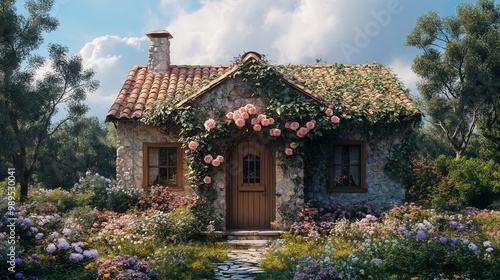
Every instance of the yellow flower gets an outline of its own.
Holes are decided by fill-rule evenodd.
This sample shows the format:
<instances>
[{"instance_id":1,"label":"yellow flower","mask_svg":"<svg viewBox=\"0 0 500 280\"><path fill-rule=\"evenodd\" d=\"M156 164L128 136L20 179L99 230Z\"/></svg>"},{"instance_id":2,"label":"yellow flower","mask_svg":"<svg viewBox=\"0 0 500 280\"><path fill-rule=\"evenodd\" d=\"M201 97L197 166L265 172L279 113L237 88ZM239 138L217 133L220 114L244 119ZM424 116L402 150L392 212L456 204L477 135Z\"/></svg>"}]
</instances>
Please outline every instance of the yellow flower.
<instances>
[{"instance_id":1,"label":"yellow flower","mask_svg":"<svg viewBox=\"0 0 500 280\"><path fill-rule=\"evenodd\" d=\"M83 268L88 269L92 267L93 265L94 264L90 263Z\"/></svg>"},{"instance_id":2,"label":"yellow flower","mask_svg":"<svg viewBox=\"0 0 500 280\"><path fill-rule=\"evenodd\" d=\"M106 278L109 278L110 277L110 273L107 273L103 275L105 279Z\"/></svg>"},{"instance_id":3,"label":"yellow flower","mask_svg":"<svg viewBox=\"0 0 500 280\"><path fill-rule=\"evenodd\" d=\"M372 276L370 275L367 277L370 279L372 279Z\"/></svg>"},{"instance_id":4,"label":"yellow flower","mask_svg":"<svg viewBox=\"0 0 500 280\"><path fill-rule=\"evenodd\" d=\"M366 273L362 272L361 271L361 275L364 275Z\"/></svg>"},{"instance_id":5,"label":"yellow flower","mask_svg":"<svg viewBox=\"0 0 500 280\"><path fill-rule=\"evenodd\" d=\"M86 247L87 245L88 247L89 243L85 242L83 242Z\"/></svg>"},{"instance_id":6,"label":"yellow flower","mask_svg":"<svg viewBox=\"0 0 500 280\"><path fill-rule=\"evenodd\" d=\"M418 280L418 277L412 277L411 280Z\"/></svg>"},{"instance_id":7,"label":"yellow flower","mask_svg":"<svg viewBox=\"0 0 500 280\"><path fill-rule=\"evenodd\" d=\"M456 275L452 276L457 279L461 277L457 275Z\"/></svg>"}]
</instances>

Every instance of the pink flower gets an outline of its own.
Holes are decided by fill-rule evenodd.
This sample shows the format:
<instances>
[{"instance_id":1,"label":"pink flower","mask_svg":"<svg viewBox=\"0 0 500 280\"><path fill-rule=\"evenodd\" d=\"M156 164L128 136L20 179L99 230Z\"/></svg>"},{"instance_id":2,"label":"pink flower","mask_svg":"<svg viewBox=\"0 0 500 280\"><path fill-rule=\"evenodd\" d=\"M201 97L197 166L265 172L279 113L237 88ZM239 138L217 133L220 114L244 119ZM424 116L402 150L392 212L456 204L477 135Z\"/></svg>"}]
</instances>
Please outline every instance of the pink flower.
<instances>
[{"instance_id":1,"label":"pink flower","mask_svg":"<svg viewBox=\"0 0 500 280\"><path fill-rule=\"evenodd\" d=\"M240 118L236 120L235 123L238 127L243 127L245 124L245 120L241 118Z\"/></svg>"},{"instance_id":2,"label":"pink flower","mask_svg":"<svg viewBox=\"0 0 500 280\"><path fill-rule=\"evenodd\" d=\"M328 108L333 109L333 105L329 105Z\"/></svg>"},{"instance_id":3,"label":"pink flower","mask_svg":"<svg viewBox=\"0 0 500 280\"><path fill-rule=\"evenodd\" d=\"M242 112L241 115L243 119L248 119L249 118L249 114L246 112Z\"/></svg>"},{"instance_id":4,"label":"pink flower","mask_svg":"<svg viewBox=\"0 0 500 280\"><path fill-rule=\"evenodd\" d=\"M226 114L226 117L229 119L233 119L234 115L234 113L232 112L230 112Z\"/></svg>"},{"instance_id":5,"label":"pink flower","mask_svg":"<svg viewBox=\"0 0 500 280\"><path fill-rule=\"evenodd\" d=\"M325 111L325 114L328 116L332 116L333 114L333 110L329 108Z\"/></svg>"},{"instance_id":6,"label":"pink flower","mask_svg":"<svg viewBox=\"0 0 500 280\"><path fill-rule=\"evenodd\" d=\"M252 108L256 109L254 108L256 107L252 104L249 104L245 105L245 107L247 110L248 111Z\"/></svg>"},{"instance_id":7,"label":"pink flower","mask_svg":"<svg viewBox=\"0 0 500 280\"><path fill-rule=\"evenodd\" d=\"M296 178L299 176L297 174L293 174L293 177Z\"/></svg>"},{"instance_id":8,"label":"pink flower","mask_svg":"<svg viewBox=\"0 0 500 280\"><path fill-rule=\"evenodd\" d=\"M291 123L290 122L286 122L285 124L285 128L290 129L291 127Z\"/></svg>"},{"instance_id":9,"label":"pink flower","mask_svg":"<svg viewBox=\"0 0 500 280\"><path fill-rule=\"evenodd\" d=\"M293 154L293 150L289 148L286 148L285 150L285 154L288 155L292 155Z\"/></svg>"},{"instance_id":10,"label":"pink flower","mask_svg":"<svg viewBox=\"0 0 500 280\"><path fill-rule=\"evenodd\" d=\"M261 120L261 122L262 126L267 126L271 123L269 123L269 119L265 119Z\"/></svg>"},{"instance_id":11,"label":"pink flower","mask_svg":"<svg viewBox=\"0 0 500 280\"><path fill-rule=\"evenodd\" d=\"M263 119L267 119L267 118L264 114L259 114L257 117L257 118L259 121L260 123Z\"/></svg>"},{"instance_id":12,"label":"pink flower","mask_svg":"<svg viewBox=\"0 0 500 280\"><path fill-rule=\"evenodd\" d=\"M215 127L216 123L215 120L211 119L208 119L204 124L205 128L208 130L209 130Z\"/></svg>"},{"instance_id":13,"label":"pink flower","mask_svg":"<svg viewBox=\"0 0 500 280\"><path fill-rule=\"evenodd\" d=\"M270 129L269 131L271 136L274 136L274 129Z\"/></svg>"},{"instance_id":14,"label":"pink flower","mask_svg":"<svg viewBox=\"0 0 500 280\"><path fill-rule=\"evenodd\" d=\"M211 182L211 177L207 176L205 176L203 180L205 184L210 184Z\"/></svg>"},{"instance_id":15,"label":"pink flower","mask_svg":"<svg viewBox=\"0 0 500 280\"><path fill-rule=\"evenodd\" d=\"M188 149L195 150L199 145L199 143L197 142L191 141L188 146L190 148Z\"/></svg>"},{"instance_id":16,"label":"pink flower","mask_svg":"<svg viewBox=\"0 0 500 280\"><path fill-rule=\"evenodd\" d=\"M213 158L211 154L209 154L205 156L204 159L205 163L207 163L207 164L211 162L213 159Z\"/></svg>"},{"instance_id":17,"label":"pink flower","mask_svg":"<svg viewBox=\"0 0 500 280\"><path fill-rule=\"evenodd\" d=\"M256 108L254 107L250 107L252 108L247 108L249 114L252 115L256 114L257 112Z\"/></svg>"},{"instance_id":18,"label":"pink flower","mask_svg":"<svg viewBox=\"0 0 500 280\"><path fill-rule=\"evenodd\" d=\"M216 160L222 163L223 161L224 163L224 157L220 155L219 154L216 158Z\"/></svg>"},{"instance_id":19,"label":"pink flower","mask_svg":"<svg viewBox=\"0 0 500 280\"><path fill-rule=\"evenodd\" d=\"M293 141L290 145L291 148L296 149L298 147L296 143L294 142Z\"/></svg>"},{"instance_id":20,"label":"pink flower","mask_svg":"<svg viewBox=\"0 0 500 280\"><path fill-rule=\"evenodd\" d=\"M293 130L297 130L299 127L300 126L298 122L293 122L290 124L290 128Z\"/></svg>"},{"instance_id":21,"label":"pink flower","mask_svg":"<svg viewBox=\"0 0 500 280\"><path fill-rule=\"evenodd\" d=\"M256 132L261 131L261 126L259 124L255 124L253 127L254 131L258 131Z\"/></svg>"},{"instance_id":22,"label":"pink flower","mask_svg":"<svg viewBox=\"0 0 500 280\"><path fill-rule=\"evenodd\" d=\"M331 119L332 122L335 123L340 123L340 118L336 116L332 116Z\"/></svg>"},{"instance_id":23,"label":"pink flower","mask_svg":"<svg viewBox=\"0 0 500 280\"><path fill-rule=\"evenodd\" d=\"M315 127L315 123L311 121L306 123L306 127L310 130L314 128Z\"/></svg>"},{"instance_id":24,"label":"pink flower","mask_svg":"<svg viewBox=\"0 0 500 280\"><path fill-rule=\"evenodd\" d=\"M242 117L241 113L237 111L235 111L233 115L233 119L235 120L243 118Z\"/></svg>"},{"instance_id":25,"label":"pink flower","mask_svg":"<svg viewBox=\"0 0 500 280\"><path fill-rule=\"evenodd\" d=\"M297 136L303 138L301 137L306 137L304 136L308 133L308 129L305 127L301 127L297 132Z\"/></svg>"},{"instance_id":26,"label":"pink flower","mask_svg":"<svg viewBox=\"0 0 500 280\"><path fill-rule=\"evenodd\" d=\"M260 121L256 118L254 118L251 120L251 124L254 125L255 125L259 124Z\"/></svg>"},{"instance_id":27,"label":"pink flower","mask_svg":"<svg viewBox=\"0 0 500 280\"><path fill-rule=\"evenodd\" d=\"M272 118L267 119L269 120L269 124L271 125L274 124L274 119Z\"/></svg>"},{"instance_id":28,"label":"pink flower","mask_svg":"<svg viewBox=\"0 0 500 280\"><path fill-rule=\"evenodd\" d=\"M316 120L312 119L314 120L309 121L311 122L315 125L317 123Z\"/></svg>"},{"instance_id":29,"label":"pink flower","mask_svg":"<svg viewBox=\"0 0 500 280\"><path fill-rule=\"evenodd\" d=\"M280 136L281 134L281 130L279 129L274 129L273 135L271 136Z\"/></svg>"},{"instance_id":30,"label":"pink flower","mask_svg":"<svg viewBox=\"0 0 500 280\"><path fill-rule=\"evenodd\" d=\"M216 159L215 158L212 162L212 165L217 167L218 166L219 166L221 162Z\"/></svg>"},{"instance_id":31,"label":"pink flower","mask_svg":"<svg viewBox=\"0 0 500 280\"><path fill-rule=\"evenodd\" d=\"M247 109L245 107L241 107L239 110L240 113L242 114L247 112Z\"/></svg>"}]
</instances>

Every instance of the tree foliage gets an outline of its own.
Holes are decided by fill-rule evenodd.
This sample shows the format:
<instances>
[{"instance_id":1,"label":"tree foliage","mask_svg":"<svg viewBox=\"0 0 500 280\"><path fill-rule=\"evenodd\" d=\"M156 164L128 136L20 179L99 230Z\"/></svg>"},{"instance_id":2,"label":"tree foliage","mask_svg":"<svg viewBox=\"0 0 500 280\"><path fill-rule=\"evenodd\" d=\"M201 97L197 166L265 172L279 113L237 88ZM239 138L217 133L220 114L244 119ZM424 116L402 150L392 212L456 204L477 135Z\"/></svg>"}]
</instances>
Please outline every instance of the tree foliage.
<instances>
[{"instance_id":1,"label":"tree foliage","mask_svg":"<svg viewBox=\"0 0 500 280\"><path fill-rule=\"evenodd\" d=\"M476 4L464 3L458 5L454 16L440 17L436 11L430 11L419 18L413 31L406 38L406 46L414 46L424 51L415 58L411 69L423 79L418 86L425 103L430 122L440 129L450 144L457 158L463 155L473 136L478 120L484 119L487 129L491 129L500 119L500 97L499 93L500 81L500 34L498 28L500 21L500 8L493 1L485 0L478 0Z\"/></svg>"},{"instance_id":2,"label":"tree foliage","mask_svg":"<svg viewBox=\"0 0 500 280\"><path fill-rule=\"evenodd\" d=\"M37 167L35 171L35 181L41 183L47 188L51 189L60 187L69 190L77 180L90 170L94 173L98 172L107 177L114 177L116 165L116 152L112 133L108 133L107 129L96 117L92 118L85 118L65 123L62 127L45 141L41 150Z\"/></svg>"},{"instance_id":3,"label":"tree foliage","mask_svg":"<svg viewBox=\"0 0 500 280\"><path fill-rule=\"evenodd\" d=\"M36 71L44 65L48 65L44 58L33 54L43 43L43 33L55 30L58 25L57 19L49 15L54 4L54 0L29 0L25 2L26 15L17 12L14 0L0 1L0 118L3 124L0 129L2 136L0 143L1 148L7 162L16 168L17 177L21 186L21 196L26 197L44 141L56 132L68 121L83 115L87 110L83 102L87 93L95 90L99 84L93 79L93 72L83 68L81 56L67 56L68 49L60 45L49 44L50 71L45 74L42 80L36 80ZM60 112L63 106L66 112Z\"/></svg>"}]
</instances>

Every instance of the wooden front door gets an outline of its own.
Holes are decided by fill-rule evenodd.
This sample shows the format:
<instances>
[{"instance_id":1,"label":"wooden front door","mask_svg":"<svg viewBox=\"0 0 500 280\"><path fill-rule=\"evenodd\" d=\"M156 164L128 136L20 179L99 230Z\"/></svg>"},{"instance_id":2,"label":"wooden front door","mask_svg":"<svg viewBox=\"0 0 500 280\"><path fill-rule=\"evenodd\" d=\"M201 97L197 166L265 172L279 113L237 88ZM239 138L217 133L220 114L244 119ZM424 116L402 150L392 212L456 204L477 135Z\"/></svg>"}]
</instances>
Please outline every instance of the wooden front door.
<instances>
[{"instance_id":1,"label":"wooden front door","mask_svg":"<svg viewBox=\"0 0 500 280\"><path fill-rule=\"evenodd\" d=\"M273 154L260 142L257 139L249 138L240 142L233 148L229 162L228 179L228 228L236 229L265 229L270 228L270 222L274 221L275 217L275 162Z\"/></svg>"}]
</instances>

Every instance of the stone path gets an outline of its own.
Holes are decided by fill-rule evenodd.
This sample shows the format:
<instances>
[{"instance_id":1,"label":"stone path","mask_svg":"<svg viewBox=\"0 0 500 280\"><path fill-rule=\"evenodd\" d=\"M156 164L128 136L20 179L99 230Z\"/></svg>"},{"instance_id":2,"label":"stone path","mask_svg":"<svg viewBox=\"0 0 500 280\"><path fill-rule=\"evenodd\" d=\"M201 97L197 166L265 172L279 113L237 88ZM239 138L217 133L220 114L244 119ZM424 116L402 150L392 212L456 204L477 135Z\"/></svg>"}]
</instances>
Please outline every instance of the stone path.
<instances>
[{"instance_id":1,"label":"stone path","mask_svg":"<svg viewBox=\"0 0 500 280\"><path fill-rule=\"evenodd\" d=\"M263 258L260 252L254 249L250 249L248 250L233 250L228 253L230 260L220 263L215 263L216 267L216 271L214 279L244 279L248 280L253 279L255 274L261 273L265 272L259 268L259 261Z\"/></svg>"}]
</instances>

